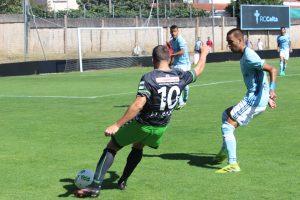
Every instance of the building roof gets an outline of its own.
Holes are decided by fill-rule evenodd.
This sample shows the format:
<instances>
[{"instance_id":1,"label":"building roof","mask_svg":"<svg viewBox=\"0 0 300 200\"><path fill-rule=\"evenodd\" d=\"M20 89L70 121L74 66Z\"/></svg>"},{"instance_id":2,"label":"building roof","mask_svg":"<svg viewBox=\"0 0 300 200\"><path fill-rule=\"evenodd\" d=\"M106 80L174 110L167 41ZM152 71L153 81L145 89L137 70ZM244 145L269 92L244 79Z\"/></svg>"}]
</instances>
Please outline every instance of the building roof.
<instances>
[{"instance_id":1,"label":"building roof","mask_svg":"<svg viewBox=\"0 0 300 200\"><path fill-rule=\"evenodd\" d=\"M193 8L202 9L207 11L211 11L212 7L212 4L208 3L194 3L193 6ZM225 3L225 4L216 3L215 5L214 3L214 9L217 10L225 10L226 8L229 4Z\"/></svg>"}]
</instances>

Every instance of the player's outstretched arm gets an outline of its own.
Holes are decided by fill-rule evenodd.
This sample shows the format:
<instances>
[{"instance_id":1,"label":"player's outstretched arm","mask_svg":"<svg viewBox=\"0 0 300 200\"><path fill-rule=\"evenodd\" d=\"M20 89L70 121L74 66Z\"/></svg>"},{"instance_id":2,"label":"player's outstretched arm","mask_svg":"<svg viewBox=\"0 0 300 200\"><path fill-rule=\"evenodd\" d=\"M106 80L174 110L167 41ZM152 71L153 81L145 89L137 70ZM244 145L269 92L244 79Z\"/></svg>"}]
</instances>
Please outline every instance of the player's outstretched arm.
<instances>
[{"instance_id":1,"label":"player's outstretched arm","mask_svg":"<svg viewBox=\"0 0 300 200\"><path fill-rule=\"evenodd\" d=\"M271 108L275 108L276 106L276 95L275 91L276 85L276 80L277 72L276 68L275 68L268 64L264 64L263 69L263 70L268 72L270 77L270 89L269 93L270 97L269 101L269 105Z\"/></svg>"},{"instance_id":2,"label":"player's outstretched arm","mask_svg":"<svg viewBox=\"0 0 300 200\"><path fill-rule=\"evenodd\" d=\"M104 132L106 136L110 136L115 134L119 129L119 128L132 119L141 111L147 100L146 97L142 96L137 96L135 100L130 106L125 113L117 122L110 126L106 128L106 129Z\"/></svg>"},{"instance_id":3,"label":"player's outstretched arm","mask_svg":"<svg viewBox=\"0 0 300 200\"><path fill-rule=\"evenodd\" d=\"M177 52L172 54L171 56L174 57L179 56L184 54L184 49L181 49L181 50Z\"/></svg>"},{"instance_id":4,"label":"player's outstretched arm","mask_svg":"<svg viewBox=\"0 0 300 200\"><path fill-rule=\"evenodd\" d=\"M206 58L209 52L210 48L209 46L205 45L204 45L201 47L201 51L200 58L194 69L196 73L196 76L198 76L204 71L206 62Z\"/></svg>"}]
</instances>

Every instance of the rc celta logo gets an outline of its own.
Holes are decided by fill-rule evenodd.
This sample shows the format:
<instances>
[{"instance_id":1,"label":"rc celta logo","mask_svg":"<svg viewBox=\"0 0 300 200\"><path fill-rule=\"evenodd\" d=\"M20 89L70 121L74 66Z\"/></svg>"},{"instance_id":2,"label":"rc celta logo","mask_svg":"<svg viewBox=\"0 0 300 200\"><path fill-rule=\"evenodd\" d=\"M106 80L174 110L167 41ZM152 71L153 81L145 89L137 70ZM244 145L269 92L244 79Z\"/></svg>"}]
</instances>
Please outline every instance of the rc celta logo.
<instances>
[{"instance_id":1,"label":"rc celta logo","mask_svg":"<svg viewBox=\"0 0 300 200\"><path fill-rule=\"evenodd\" d=\"M278 18L274 16L262 16L257 9L254 14L254 15L256 19L256 24L260 23L259 22L263 23L268 22L278 22Z\"/></svg>"},{"instance_id":2,"label":"rc celta logo","mask_svg":"<svg viewBox=\"0 0 300 200\"><path fill-rule=\"evenodd\" d=\"M256 18L256 24L258 24L258 18L260 15L260 14L257 9L254 14L254 15Z\"/></svg>"}]
</instances>

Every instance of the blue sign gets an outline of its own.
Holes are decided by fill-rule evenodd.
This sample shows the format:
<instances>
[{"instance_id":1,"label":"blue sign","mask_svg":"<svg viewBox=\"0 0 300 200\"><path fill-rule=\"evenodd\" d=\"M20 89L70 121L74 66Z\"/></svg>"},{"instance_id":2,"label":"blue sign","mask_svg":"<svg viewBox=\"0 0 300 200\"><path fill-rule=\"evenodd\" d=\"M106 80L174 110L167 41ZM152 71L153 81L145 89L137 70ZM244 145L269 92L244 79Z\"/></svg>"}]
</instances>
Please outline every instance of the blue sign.
<instances>
[{"instance_id":1,"label":"blue sign","mask_svg":"<svg viewBox=\"0 0 300 200\"><path fill-rule=\"evenodd\" d=\"M241 25L241 29L244 30L278 30L281 28L279 27L284 27L289 28L290 26L290 8L289 6L269 5L241 5L240 9L241 13L241 18L240 19Z\"/></svg>"}]
</instances>

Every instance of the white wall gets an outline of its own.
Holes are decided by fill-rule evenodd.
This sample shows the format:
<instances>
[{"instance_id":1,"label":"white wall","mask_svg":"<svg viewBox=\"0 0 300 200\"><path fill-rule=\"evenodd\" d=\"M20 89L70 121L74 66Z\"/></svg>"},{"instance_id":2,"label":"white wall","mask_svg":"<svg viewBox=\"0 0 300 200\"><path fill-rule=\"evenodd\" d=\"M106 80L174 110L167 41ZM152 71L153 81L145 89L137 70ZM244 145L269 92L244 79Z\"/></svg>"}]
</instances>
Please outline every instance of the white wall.
<instances>
[{"instance_id":1,"label":"white wall","mask_svg":"<svg viewBox=\"0 0 300 200\"><path fill-rule=\"evenodd\" d=\"M82 34L82 49L85 57L89 56L94 57L109 55L107 56L119 56L116 54L129 55L135 43L135 38L138 38L140 45L146 52L151 53L153 46L157 44L157 32L152 32L138 31L138 35L135 31L130 30L124 32L115 30L113 31L84 31ZM77 42L77 28L68 28L65 33L63 28L41 28L39 31L40 38L44 48L47 59L61 59L74 57L77 58L77 51L78 47ZM0 25L0 42L1 46L0 51L0 63L11 62L15 62L23 58L24 46L24 25L21 23L5 23ZM249 31L249 37L255 48L258 38L260 38L266 48L269 44L269 49L276 49L277 44L276 39L280 31ZM35 29L30 29L28 41L29 45L29 60L43 60L43 54L39 38ZM226 46L226 32L235 27L236 26L215 26L214 32L215 36L214 40L216 52L223 51L229 51ZM180 28L180 33L186 40L190 52L192 55L196 37L196 29L193 27L189 28ZM292 48L300 48L300 36L298 33L300 29L300 25L293 25L288 31L292 39ZM199 27L199 35L202 41L205 43L209 35L212 39L212 29L210 25ZM170 37L169 30L164 27L164 41Z\"/></svg>"}]
</instances>

